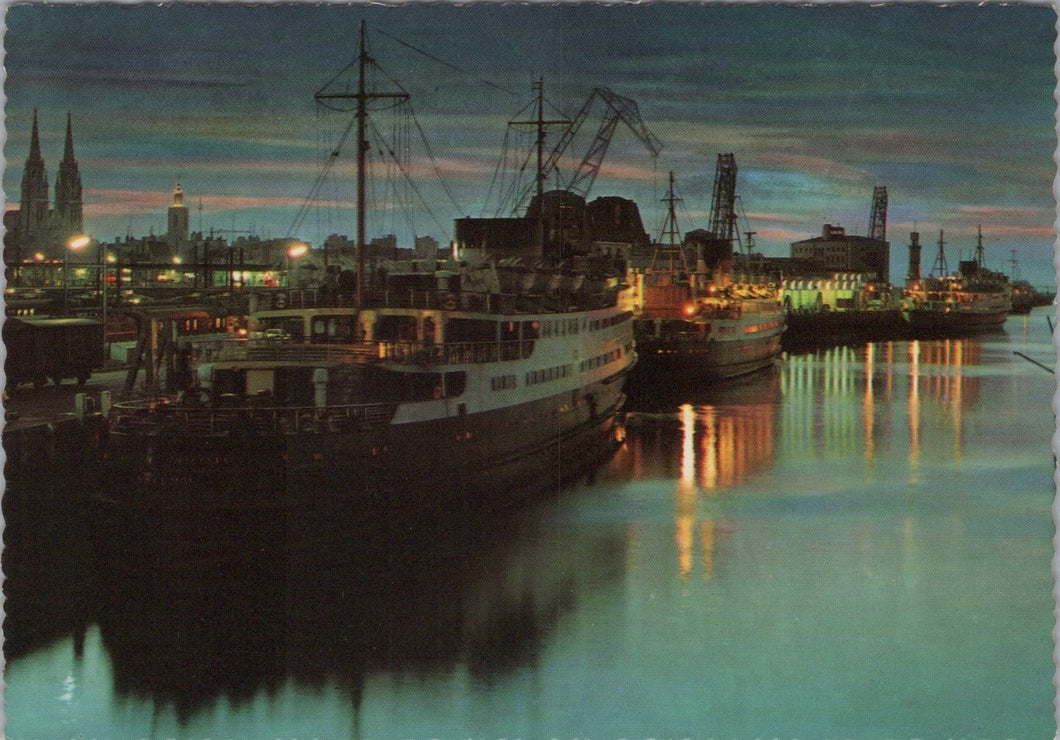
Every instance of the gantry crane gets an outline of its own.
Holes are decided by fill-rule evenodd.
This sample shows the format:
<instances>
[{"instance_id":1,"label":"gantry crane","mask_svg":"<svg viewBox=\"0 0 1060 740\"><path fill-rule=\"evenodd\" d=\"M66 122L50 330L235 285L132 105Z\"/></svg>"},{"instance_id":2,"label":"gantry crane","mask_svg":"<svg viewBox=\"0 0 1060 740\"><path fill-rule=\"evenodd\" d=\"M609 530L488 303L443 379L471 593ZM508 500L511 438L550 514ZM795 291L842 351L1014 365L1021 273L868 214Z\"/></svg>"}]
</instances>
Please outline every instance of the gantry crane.
<instances>
[{"instance_id":1,"label":"gantry crane","mask_svg":"<svg viewBox=\"0 0 1060 740\"><path fill-rule=\"evenodd\" d=\"M873 199L872 208L870 216L870 223L869 238L881 241L886 241L886 228L888 201L887 190L886 186L875 186L873 194Z\"/></svg>"},{"instance_id":2,"label":"gantry crane","mask_svg":"<svg viewBox=\"0 0 1060 740\"><path fill-rule=\"evenodd\" d=\"M734 154L718 154L710 219L710 230L716 239L731 245L735 236L736 213L736 187L737 169Z\"/></svg>"}]
</instances>

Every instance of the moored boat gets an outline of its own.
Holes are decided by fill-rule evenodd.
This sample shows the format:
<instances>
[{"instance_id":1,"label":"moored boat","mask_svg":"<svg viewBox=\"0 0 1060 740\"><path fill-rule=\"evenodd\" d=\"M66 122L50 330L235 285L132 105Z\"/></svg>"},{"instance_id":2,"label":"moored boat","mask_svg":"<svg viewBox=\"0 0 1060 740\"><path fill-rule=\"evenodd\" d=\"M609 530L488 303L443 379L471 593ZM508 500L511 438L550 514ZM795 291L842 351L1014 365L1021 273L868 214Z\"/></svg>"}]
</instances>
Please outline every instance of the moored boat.
<instances>
[{"instance_id":1,"label":"moored boat","mask_svg":"<svg viewBox=\"0 0 1060 740\"><path fill-rule=\"evenodd\" d=\"M589 451L603 452L614 440L614 426L623 401L623 380L635 360L629 307L623 303L623 284L582 271L551 272L489 262L390 274L388 288L361 308L306 301L302 305L252 314L249 337L227 341L214 360L198 366L198 386L178 398L117 404L118 415L109 436L107 460L111 494L127 504L199 509L288 506L298 494L325 489L359 500L379 502L396 488L425 483L438 491L467 487L479 479L498 489L582 460ZM547 300L562 303L550 307L522 289L527 280L556 281Z\"/></svg>"},{"instance_id":2,"label":"moored boat","mask_svg":"<svg viewBox=\"0 0 1060 740\"><path fill-rule=\"evenodd\" d=\"M638 374L652 378L664 377L670 382L700 384L721 381L758 371L772 365L778 356L785 322L777 288L764 281L748 280L734 283L732 272L733 197L735 182L735 163L730 155L719 156L712 232L696 230L681 239L676 224L672 177L671 173L668 216L663 238L670 240L658 247L646 272L636 275L638 306L633 326L640 362ZM695 251L695 267L689 267L688 251Z\"/></svg>"},{"instance_id":3,"label":"moored boat","mask_svg":"<svg viewBox=\"0 0 1060 740\"><path fill-rule=\"evenodd\" d=\"M902 294L904 314L913 336L919 338L944 338L989 333L1001 330L1012 306L1010 285L1006 275L984 268L982 234L980 228L976 259L961 261L957 274L947 274L943 233L940 232L939 250L932 276L922 278L917 274L911 276ZM913 233L911 252L919 253L918 235Z\"/></svg>"}]
</instances>

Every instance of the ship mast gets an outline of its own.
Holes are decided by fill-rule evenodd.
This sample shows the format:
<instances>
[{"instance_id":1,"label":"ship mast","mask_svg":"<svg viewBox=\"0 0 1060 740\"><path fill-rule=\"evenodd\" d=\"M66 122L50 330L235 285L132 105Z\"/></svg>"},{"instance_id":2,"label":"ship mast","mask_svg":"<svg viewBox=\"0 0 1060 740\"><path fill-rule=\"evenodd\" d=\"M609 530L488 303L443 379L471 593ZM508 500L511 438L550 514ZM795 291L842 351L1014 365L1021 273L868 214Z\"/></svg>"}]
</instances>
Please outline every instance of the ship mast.
<instances>
[{"instance_id":1,"label":"ship mast","mask_svg":"<svg viewBox=\"0 0 1060 740\"><path fill-rule=\"evenodd\" d=\"M375 61L367 53L365 20L360 23L360 49L358 57L358 77L356 93L326 93L322 90L315 95L316 101L333 100L355 100L357 104L356 118L357 128L357 184L356 196L357 200L356 235L357 272L356 289L356 307L359 313L363 302L365 234L366 192L365 178L367 152L369 147L367 139L368 101L377 99L406 100L410 97L407 92L368 92L366 88L366 68Z\"/></svg>"},{"instance_id":2,"label":"ship mast","mask_svg":"<svg viewBox=\"0 0 1060 740\"><path fill-rule=\"evenodd\" d=\"M980 224L978 227L978 237L976 255L976 261L979 268L981 269L985 269L985 260L982 235L982 228Z\"/></svg>"},{"instance_id":3,"label":"ship mast","mask_svg":"<svg viewBox=\"0 0 1060 740\"><path fill-rule=\"evenodd\" d=\"M669 267L668 271L672 280L676 273L675 253L680 255L681 267L686 274L690 274L684 249L679 242L681 235L677 223L675 208L675 204L681 200L675 196L674 191L675 180L673 171L669 172L669 189L667 197L663 199L667 206L667 215L663 225L660 237L662 244L666 245L665 250L669 260ZM655 265L659 250L655 251L648 272L655 272Z\"/></svg>"},{"instance_id":4,"label":"ship mast","mask_svg":"<svg viewBox=\"0 0 1060 740\"><path fill-rule=\"evenodd\" d=\"M532 120L518 121L510 121L508 125L521 126L535 126L536 138L535 144L537 165L535 175L538 210L538 246L542 247L545 241L544 232L544 184L548 175L545 165L545 150L547 126L558 125L571 126L573 122L565 118L551 120L545 118L545 102L543 77L539 77L532 85L532 89L535 94L536 109L536 118Z\"/></svg>"},{"instance_id":5,"label":"ship mast","mask_svg":"<svg viewBox=\"0 0 1060 740\"><path fill-rule=\"evenodd\" d=\"M944 278L948 273L948 267L944 250L944 231L940 229L940 234L938 244L939 250L930 275L934 276L937 270L939 278Z\"/></svg>"}]
</instances>

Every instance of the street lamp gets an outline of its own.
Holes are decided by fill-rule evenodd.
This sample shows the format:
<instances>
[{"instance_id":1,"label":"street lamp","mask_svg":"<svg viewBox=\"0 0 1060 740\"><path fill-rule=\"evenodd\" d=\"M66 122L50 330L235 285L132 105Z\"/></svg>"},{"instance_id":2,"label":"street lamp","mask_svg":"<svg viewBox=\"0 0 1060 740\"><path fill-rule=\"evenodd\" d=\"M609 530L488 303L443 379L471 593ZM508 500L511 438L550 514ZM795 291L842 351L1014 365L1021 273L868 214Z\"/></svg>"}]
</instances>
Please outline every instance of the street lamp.
<instances>
[{"instance_id":1,"label":"street lamp","mask_svg":"<svg viewBox=\"0 0 1060 740\"><path fill-rule=\"evenodd\" d=\"M76 235L67 241L67 248L64 252L63 273L63 311L65 315L69 312L68 303L69 273L69 256L70 252L78 252L87 247L91 242L91 238L85 235Z\"/></svg>"},{"instance_id":2,"label":"street lamp","mask_svg":"<svg viewBox=\"0 0 1060 740\"><path fill-rule=\"evenodd\" d=\"M292 262L306 255L310 249L309 245L303 242L294 242L289 245L286 251L287 261L287 286L289 290L292 286L291 285L290 275Z\"/></svg>"},{"instance_id":3,"label":"street lamp","mask_svg":"<svg viewBox=\"0 0 1060 740\"><path fill-rule=\"evenodd\" d=\"M101 304L100 314L101 322L104 362L108 359L108 350L106 334L107 300L106 265L102 242L97 242L97 266L98 288ZM70 251L78 252L92 244L93 240L89 235L76 235L67 241L67 250L64 257L68 257ZM64 260L64 309L68 281L67 260Z\"/></svg>"}]
</instances>

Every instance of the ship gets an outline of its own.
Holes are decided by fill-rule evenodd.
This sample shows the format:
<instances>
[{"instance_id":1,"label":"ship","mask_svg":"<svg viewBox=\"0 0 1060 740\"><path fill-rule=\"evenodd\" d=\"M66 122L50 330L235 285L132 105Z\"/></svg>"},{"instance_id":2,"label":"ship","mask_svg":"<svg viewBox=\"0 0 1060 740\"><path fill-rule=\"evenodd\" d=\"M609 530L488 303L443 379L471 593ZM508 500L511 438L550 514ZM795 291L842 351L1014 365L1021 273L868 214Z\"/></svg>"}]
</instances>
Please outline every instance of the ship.
<instances>
[{"instance_id":1,"label":"ship","mask_svg":"<svg viewBox=\"0 0 1060 740\"><path fill-rule=\"evenodd\" d=\"M897 293L887 284L860 273L835 273L827 278L781 278L780 283L786 317L786 327L782 340L782 348L789 353L809 351L836 346L851 346L871 342L880 342L903 338L908 335L908 325L902 313Z\"/></svg>"},{"instance_id":2,"label":"ship","mask_svg":"<svg viewBox=\"0 0 1060 740\"><path fill-rule=\"evenodd\" d=\"M727 380L771 367L780 353L780 342L786 323L777 287L763 280L734 281L732 270L732 238L734 226L735 160L732 154L721 154L718 159L712 220L713 231L694 230L681 238L675 216L674 176L671 172L667 216L662 235L646 270L636 275L636 309L634 331L639 360L637 376L652 384L661 378L671 383L703 385ZM690 266L689 251L695 254L695 264Z\"/></svg>"},{"instance_id":3,"label":"ship","mask_svg":"<svg viewBox=\"0 0 1060 740\"><path fill-rule=\"evenodd\" d=\"M1034 307L1052 305L1056 297L1055 292L1045 291L1034 287L1028 280L1013 280L1011 284L1012 298L1012 307L1011 314L1016 315L1025 315L1030 313Z\"/></svg>"},{"instance_id":4,"label":"ship","mask_svg":"<svg viewBox=\"0 0 1060 740\"><path fill-rule=\"evenodd\" d=\"M986 268L983 254L982 231L981 226L978 231L978 242L975 259L960 261L957 273L949 274L944 247L944 232L940 231L938 254L931 275L922 278L919 274L919 233L911 233L910 256L910 275L902 295L903 312L913 338L925 339L958 337L999 332L1012 309L1011 288L1008 278L1003 274Z\"/></svg>"},{"instance_id":5,"label":"ship","mask_svg":"<svg viewBox=\"0 0 1060 740\"><path fill-rule=\"evenodd\" d=\"M290 292L250 313L246 336L229 339L196 361L195 384L175 397L118 403L106 444L104 504L142 511L175 510L199 515L333 504L370 510L395 507L417 509L450 500L457 506L476 506L476 497L554 481L612 453L620 436L625 381L636 361L626 263L613 241L603 247L592 233L553 228L560 214L569 222L574 205L584 214L589 207L580 195L539 189L524 216L501 219L457 219L449 258L390 263L385 271L364 269L364 167L358 167L357 277L351 289ZM358 151L365 151L365 93L357 94ZM362 24L360 71L368 64Z\"/></svg>"}]
</instances>

